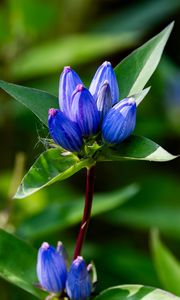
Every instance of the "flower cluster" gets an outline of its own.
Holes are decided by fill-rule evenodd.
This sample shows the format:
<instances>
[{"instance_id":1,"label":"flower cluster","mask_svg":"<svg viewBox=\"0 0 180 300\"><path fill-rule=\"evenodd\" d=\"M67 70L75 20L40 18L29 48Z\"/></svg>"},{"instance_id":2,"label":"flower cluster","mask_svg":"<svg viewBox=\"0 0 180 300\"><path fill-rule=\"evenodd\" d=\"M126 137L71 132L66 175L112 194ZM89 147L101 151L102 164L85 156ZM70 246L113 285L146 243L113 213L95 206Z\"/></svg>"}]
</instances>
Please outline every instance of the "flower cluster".
<instances>
[{"instance_id":1,"label":"flower cluster","mask_svg":"<svg viewBox=\"0 0 180 300\"><path fill-rule=\"evenodd\" d=\"M68 272L67 269L67 262L64 248L61 242L59 242L56 249L45 241L40 248L38 253L37 270L37 274L41 288L51 293L56 294L60 294L65 291L71 300L86 300L91 295L92 285L88 269L84 260L80 255L72 263Z\"/></svg>"},{"instance_id":2,"label":"flower cluster","mask_svg":"<svg viewBox=\"0 0 180 300\"><path fill-rule=\"evenodd\" d=\"M110 62L104 62L98 69L96 72L88 90L83 84L76 72L69 67L65 67L60 77L59 92L59 103L60 109L49 108L49 113L48 122L50 134L55 142L65 149L72 152L79 152L81 149L86 138L94 136L101 132L102 136L101 143L116 144L121 142L129 136L135 128L136 120L136 103L133 97L124 99L119 102L119 90L117 80L113 69Z\"/></svg>"}]
</instances>

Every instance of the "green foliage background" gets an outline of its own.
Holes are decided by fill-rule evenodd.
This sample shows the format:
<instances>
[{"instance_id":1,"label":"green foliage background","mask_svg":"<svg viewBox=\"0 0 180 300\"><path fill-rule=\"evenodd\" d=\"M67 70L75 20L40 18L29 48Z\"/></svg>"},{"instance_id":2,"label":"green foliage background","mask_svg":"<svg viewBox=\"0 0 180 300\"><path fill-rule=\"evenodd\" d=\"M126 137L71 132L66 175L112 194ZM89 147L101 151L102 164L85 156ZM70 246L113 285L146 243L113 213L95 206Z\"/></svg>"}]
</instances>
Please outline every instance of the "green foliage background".
<instances>
[{"instance_id":1,"label":"green foliage background","mask_svg":"<svg viewBox=\"0 0 180 300\"><path fill-rule=\"evenodd\" d=\"M80 75L84 81L88 85L97 67L105 60L111 61L114 66L128 54L162 29L174 19L176 23L161 62L148 85L152 86L146 100L138 108L136 133L140 134L152 139L174 154L180 153L180 88L174 88L174 82L180 83L179 58L180 46L178 37L180 25L180 0L127 1L107 0L50 0L5 0L0 3L0 75L1 79L31 87L39 88L57 96L59 75L64 65L71 65ZM99 279L97 286L97 292L112 285L135 283L164 288L180 296L178 285L180 277L180 250L180 208L179 159L165 163L154 163L139 161L104 163L97 166L97 171L95 189L97 193L94 205L94 214L83 253L87 261L93 259L96 265ZM15 234L37 249L44 240L55 245L57 240L63 241L71 258L81 216L85 181L84 170L62 183L57 183L25 199L11 200L23 175L46 146L41 138L47 136L47 131L31 112L4 93L0 93L0 130L1 136L0 179L0 226L8 232ZM11 299L36 299L35 297L1 279L0 286L2 300ZM24 262L25 274L29 274L21 252L16 250L18 275L18 262ZM162 245L154 228L159 229L163 241L170 250ZM7 242L7 255L12 251ZM3 260L3 254L0 247L0 259ZM9 266L10 270L12 266L11 260ZM20 285L24 283L21 278ZM177 282L170 278L176 278ZM6 241L6 236L2 236Z\"/></svg>"}]
</instances>

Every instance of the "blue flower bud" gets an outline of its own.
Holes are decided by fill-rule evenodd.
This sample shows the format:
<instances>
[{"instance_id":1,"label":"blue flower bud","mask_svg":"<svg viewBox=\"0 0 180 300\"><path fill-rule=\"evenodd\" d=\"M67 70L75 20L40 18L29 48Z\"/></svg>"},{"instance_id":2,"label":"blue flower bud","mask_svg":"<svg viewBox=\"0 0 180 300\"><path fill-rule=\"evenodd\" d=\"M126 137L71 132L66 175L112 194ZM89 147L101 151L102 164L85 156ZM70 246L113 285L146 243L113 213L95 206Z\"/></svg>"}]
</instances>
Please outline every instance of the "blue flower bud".
<instances>
[{"instance_id":1,"label":"blue flower bud","mask_svg":"<svg viewBox=\"0 0 180 300\"><path fill-rule=\"evenodd\" d=\"M133 97L129 98L126 98L121 101L111 108L105 117L103 121L102 128L102 132L104 141L110 144L117 144L121 142L129 136L130 136L135 127L136 123L136 103Z\"/></svg>"},{"instance_id":2,"label":"blue flower bud","mask_svg":"<svg viewBox=\"0 0 180 300\"><path fill-rule=\"evenodd\" d=\"M48 123L49 129L51 136L55 142L65 149L66 149L72 152L78 152L80 149L82 145L82 135L79 126L74 122L67 118L66 115L59 110L52 108L49 111Z\"/></svg>"},{"instance_id":3,"label":"blue flower bud","mask_svg":"<svg viewBox=\"0 0 180 300\"><path fill-rule=\"evenodd\" d=\"M84 136L88 136L96 133L99 125L99 114L94 99L88 90L81 84L76 87L75 93L74 91L72 98L73 99L71 111L71 116L72 120L76 122L79 126L83 135Z\"/></svg>"},{"instance_id":4,"label":"blue flower bud","mask_svg":"<svg viewBox=\"0 0 180 300\"><path fill-rule=\"evenodd\" d=\"M91 83L89 90L93 96L96 102L97 101L98 93L98 92L100 89L105 80L106 80L109 82L110 90L111 90L112 102L113 106L118 101L119 97L119 90L117 81L116 76L110 62L105 61L100 67L99 67L94 76Z\"/></svg>"},{"instance_id":5,"label":"blue flower bud","mask_svg":"<svg viewBox=\"0 0 180 300\"><path fill-rule=\"evenodd\" d=\"M110 88L108 81L105 81L101 87L98 93L97 104L97 108L99 112L100 116L101 121L102 120L112 106L112 100Z\"/></svg>"},{"instance_id":6,"label":"blue flower bud","mask_svg":"<svg viewBox=\"0 0 180 300\"><path fill-rule=\"evenodd\" d=\"M86 263L82 257L78 256L73 262L71 266L67 277L66 286L66 290L68 295L71 300L84 300L88 299L91 293L91 290L92 286L90 277L88 272L87 269Z\"/></svg>"},{"instance_id":7,"label":"blue flower bud","mask_svg":"<svg viewBox=\"0 0 180 300\"><path fill-rule=\"evenodd\" d=\"M68 264L68 256L67 252L62 243L63 242L58 241L57 245L56 250L63 258L66 264L67 267Z\"/></svg>"},{"instance_id":8,"label":"blue flower bud","mask_svg":"<svg viewBox=\"0 0 180 300\"><path fill-rule=\"evenodd\" d=\"M68 66L66 67L64 67L64 69L60 77L59 88L59 104L61 111L63 111L66 116L68 116L72 103L72 96L73 92L78 84L82 84L82 82L77 73Z\"/></svg>"},{"instance_id":9,"label":"blue flower bud","mask_svg":"<svg viewBox=\"0 0 180 300\"><path fill-rule=\"evenodd\" d=\"M52 293L60 293L65 288L65 284L67 276L67 272L65 263L63 257L56 251L54 247L50 246L48 243L44 242L40 248L38 252L37 271L37 275L42 288Z\"/></svg>"}]
</instances>

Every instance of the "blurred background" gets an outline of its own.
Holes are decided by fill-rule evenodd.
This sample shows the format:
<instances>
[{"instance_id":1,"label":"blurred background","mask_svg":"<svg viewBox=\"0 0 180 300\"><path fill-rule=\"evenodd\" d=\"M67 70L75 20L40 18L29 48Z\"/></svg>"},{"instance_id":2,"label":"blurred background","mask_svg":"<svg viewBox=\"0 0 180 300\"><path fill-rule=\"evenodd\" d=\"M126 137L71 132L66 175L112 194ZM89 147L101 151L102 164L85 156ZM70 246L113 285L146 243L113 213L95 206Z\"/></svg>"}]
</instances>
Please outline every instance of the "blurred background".
<instances>
[{"instance_id":1,"label":"blurred background","mask_svg":"<svg viewBox=\"0 0 180 300\"><path fill-rule=\"evenodd\" d=\"M71 65L79 74L88 87L96 68L105 60L111 61L114 66L132 51L160 31L174 19L175 26L168 42L161 63L148 84L152 86L151 91L138 109L136 133L152 139L173 154L180 154L180 43L179 39L180 21L180 0L154 0L148 1L114 0L0 0L0 75L1 79L23 85L45 90L56 95L58 94L59 76L64 65ZM95 207L94 217L91 222L83 254L87 261L94 260L98 275L97 292L112 285L131 283L150 285L167 289L157 271L154 261L149 240L151 228L158 228L163 241L179 260L180 258L180 189L179 159L166 163L155 163L136 161L98 164L97 169L95 191L104 202L99 208ZM64 182L57 183L23 200L11 200L13 195L23 175L45 148L39 139L49 133L31 112L1 91L0 96L0 133L1 137L0 176L0 226L8 231L17 235L38 249L43 240L55 245L57 240L62 240L71 258L81 216L85 183L85 172L82 171ZM1 299L34 299L36 298L1 279L0 283ZM119 202L112 199L120 193Z\"/></svg>"}]
</instances>

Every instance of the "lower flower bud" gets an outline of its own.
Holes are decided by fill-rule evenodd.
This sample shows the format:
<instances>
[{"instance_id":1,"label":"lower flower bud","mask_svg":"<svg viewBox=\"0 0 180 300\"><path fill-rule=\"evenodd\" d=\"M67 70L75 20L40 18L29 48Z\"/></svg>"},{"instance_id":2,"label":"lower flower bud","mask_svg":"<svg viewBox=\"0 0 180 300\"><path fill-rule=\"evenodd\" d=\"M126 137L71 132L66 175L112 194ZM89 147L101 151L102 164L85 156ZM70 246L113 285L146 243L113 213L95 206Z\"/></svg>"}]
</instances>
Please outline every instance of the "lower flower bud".
<instances>
[{"instance_id":1,"label":"lower flower bud","mask_svg":"<svg viewBox=\"0 0 180 300\"><path fill-rule=\"evenodd\" d=\"M66 286L66 290L68 295L71 300L84 300L88 299L91 293L92 286L91 281L87 268L86 264L83 258L79 256L73 261L73 262L71 266L67 277Z\"/></svg>"},{"instance_id":2,"label":"lower flower bud","mask_svg":"<svg viewBox=\"0 0 180 300\"><path fill-rule=\"evenodd\" d=\"M40 248L38 252L37 270L37 274L40 284L42 288L49 292L54 293L61 293L65 286L67 275L66 265L62 255L59 254L56 249L48 244L48 243L44 242Z\"/></svg>"}]
</instances>

